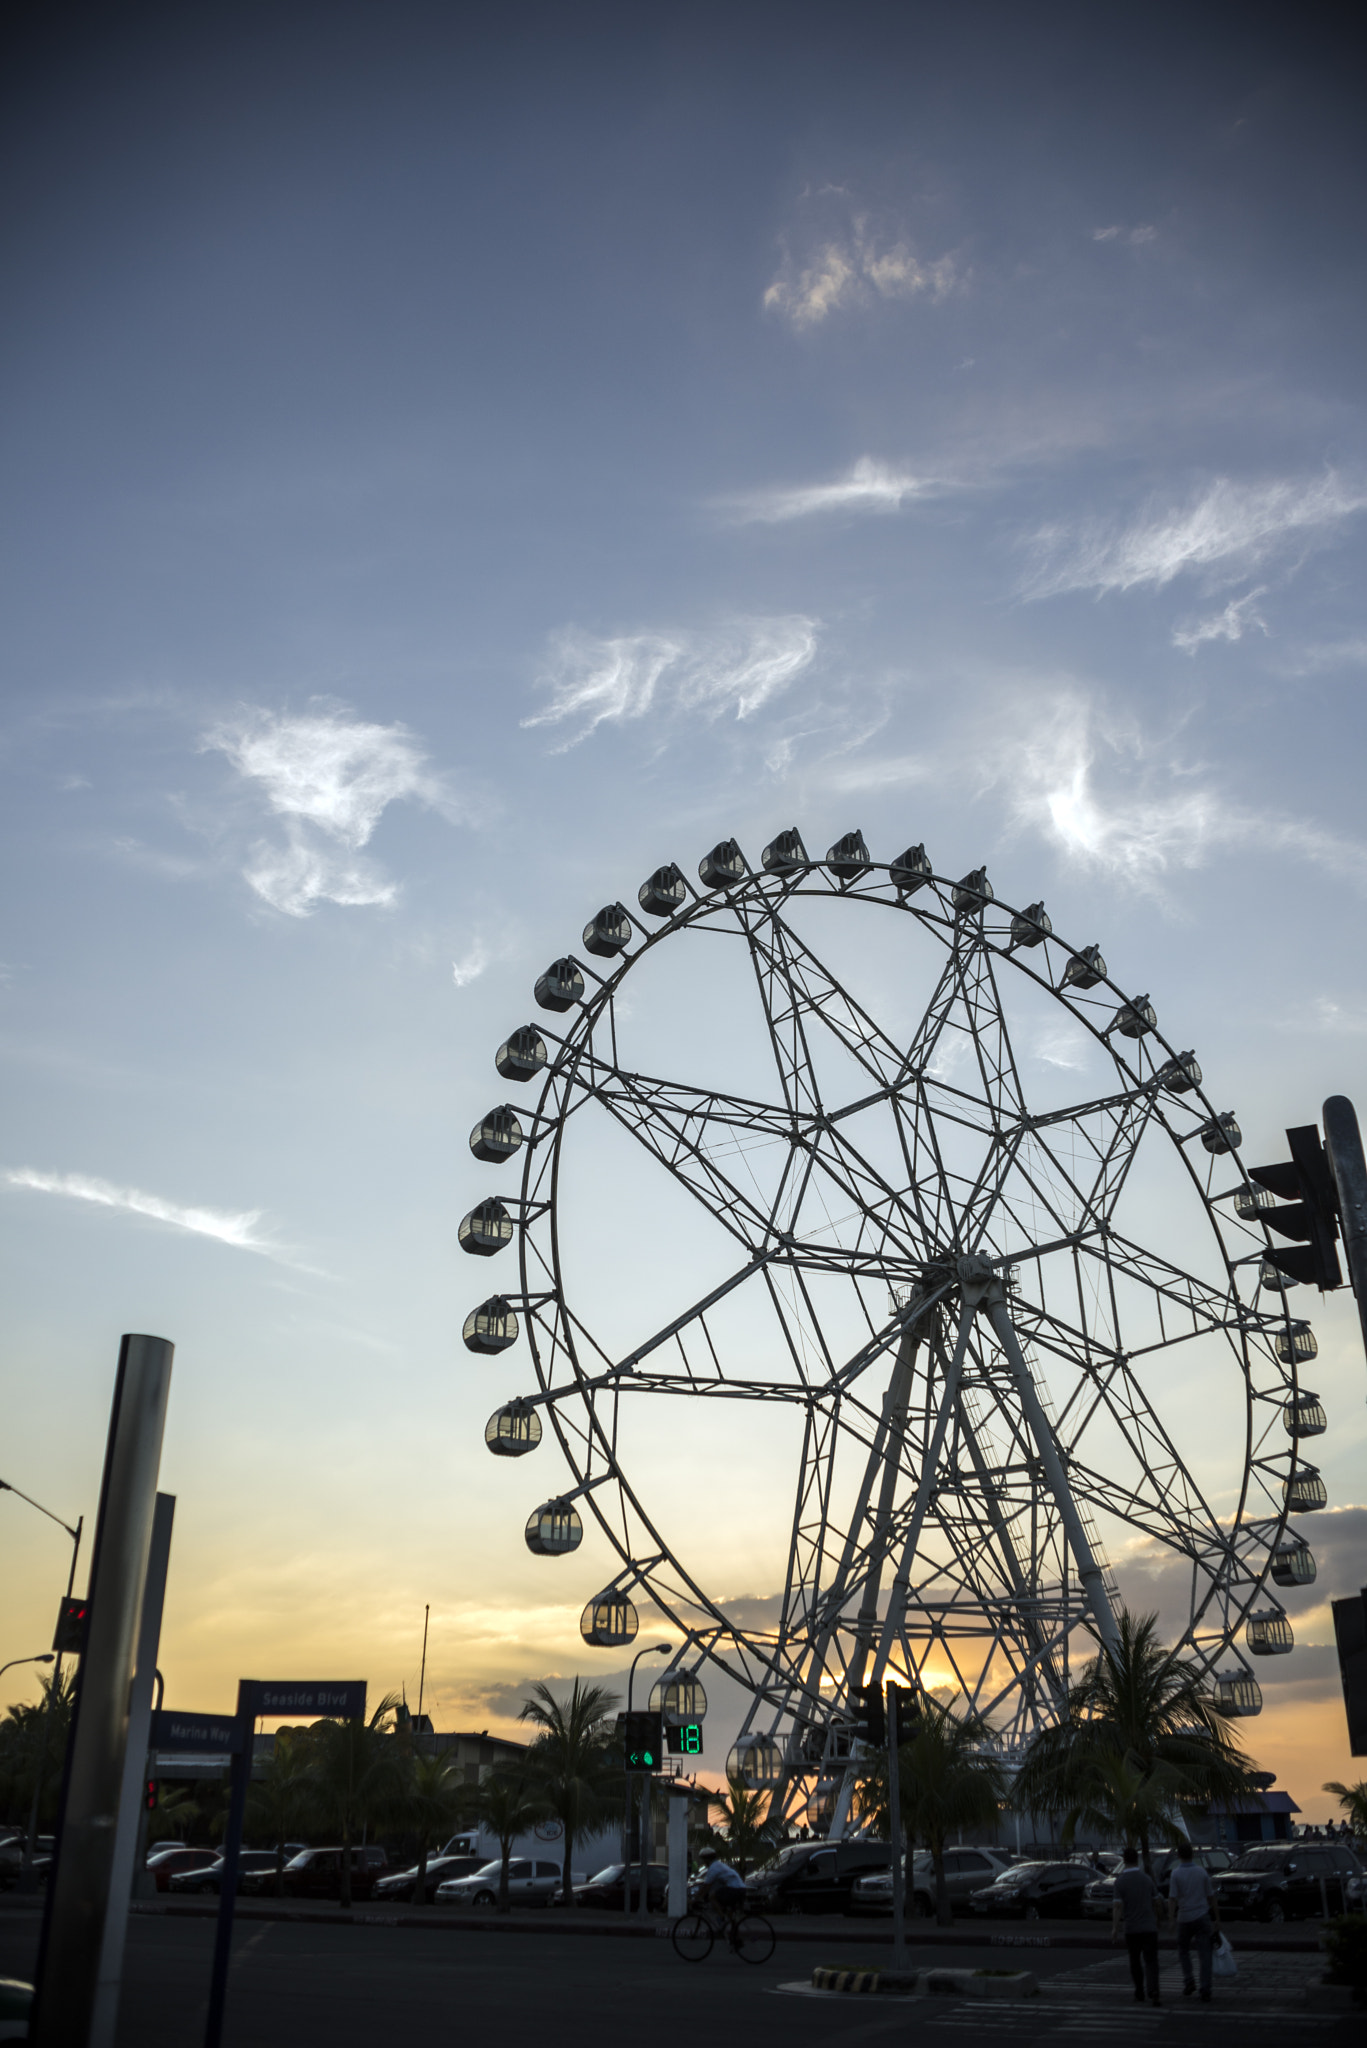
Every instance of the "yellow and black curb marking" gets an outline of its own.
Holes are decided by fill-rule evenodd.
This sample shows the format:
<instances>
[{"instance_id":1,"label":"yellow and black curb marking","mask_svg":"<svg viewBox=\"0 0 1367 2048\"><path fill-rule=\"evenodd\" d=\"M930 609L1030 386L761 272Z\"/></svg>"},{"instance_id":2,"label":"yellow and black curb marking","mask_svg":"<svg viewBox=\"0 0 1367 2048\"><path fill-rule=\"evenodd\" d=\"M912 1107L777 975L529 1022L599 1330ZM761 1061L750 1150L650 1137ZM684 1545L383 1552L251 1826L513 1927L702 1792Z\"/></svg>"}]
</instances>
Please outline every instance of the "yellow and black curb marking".
<instances>
[{"instance_id":1,"label":"yellow and black curb marking","mask_svg":"<svg viewBox=\"0 0 1367 2048\"><path fill-rule=\"evenodd\" d=\"M880 1992L910 1992L916 1988L916 1973L825 1967L818 1966L812 1972L812 1989L852 1994L875 1994Z\"/></svg>"}]
</instances>

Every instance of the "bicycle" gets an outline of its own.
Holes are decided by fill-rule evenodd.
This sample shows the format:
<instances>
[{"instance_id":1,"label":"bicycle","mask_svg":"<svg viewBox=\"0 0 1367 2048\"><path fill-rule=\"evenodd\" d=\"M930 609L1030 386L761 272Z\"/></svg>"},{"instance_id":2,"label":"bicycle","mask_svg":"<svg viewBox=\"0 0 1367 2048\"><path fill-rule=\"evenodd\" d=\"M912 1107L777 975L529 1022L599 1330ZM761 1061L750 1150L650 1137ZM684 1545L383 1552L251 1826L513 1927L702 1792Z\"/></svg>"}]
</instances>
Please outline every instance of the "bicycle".
<instances>
[{"instance_id":1,"label":"bicycle","mask_svg":"<svg viewBox=\"0 0 1367 2048\"><path fill-rule=\"evenodd\" d=\"M721 1906L700 1906L679 1918L671 1932L672 1945L679 1958L691 1962L701 1962L709 1955L718 1935L724 1934L731 1952L747 1963L760 1964L768 1960L775 1948L775 1933L770 1923L759 1915L746 1911L743 1904L733 1911Z\"/></svg>"}]
</instances>

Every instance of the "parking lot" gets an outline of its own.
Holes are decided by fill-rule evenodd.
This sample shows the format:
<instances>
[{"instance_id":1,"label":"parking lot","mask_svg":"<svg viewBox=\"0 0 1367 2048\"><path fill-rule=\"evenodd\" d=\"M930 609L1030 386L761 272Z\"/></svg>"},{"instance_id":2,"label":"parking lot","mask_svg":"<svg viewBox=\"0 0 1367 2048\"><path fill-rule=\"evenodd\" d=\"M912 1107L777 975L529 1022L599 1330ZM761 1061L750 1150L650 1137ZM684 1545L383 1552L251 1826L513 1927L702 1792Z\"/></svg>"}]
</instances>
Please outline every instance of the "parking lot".
<instances>
[{"instance_id":1,"label":"parking lot","mask_svg":"<svg viewBox=\"0 0 1367 2048\"><path fill-rule=\"evenodd\" d=\"M346 1925L339 1915L242 1919L235 1947L225 2041L229 2048L372 2048L375 2041L459 2027L477 2037L554 2041L556 2048L594 2048L626 2023L657 2048L760 2048L905 2039L910 2025L947 2045L955 2036L1006 2033L1028 2045L1060 2033L1082 2043L1138 2033L1178 2045L1195 2038L1274 2045L1293 2014L1297 2040L1345 2044L1359 2033L1354 2019L1305 2010L1305 1984L1321 1967L1312 1950L1244 1957L1239 1988L1208 2009L1182 2006L1172 1956L1165 1954L1167 2006L1156 2012L1133 2005L1122 1957L1061 1944L1012 1948L917 1941L911 1967L1029 1967L1041 1981L1041 1998L985 2007L948 1998L801 1997L780 1988L808 1981L818 1963L867 1968L888 1957L885 1947L850 1940L849 1923L835 1919L778 1946L770 1963L753 1969L719 1950L695 1968L677 1960L667 1939L551 1933L544 1915L518 1916L509 1929L401 1925L367 1917ZM202 2037L213 1919L154 1911L132 1917L118 2048L196 2048ZM0 1974L30 1976L39 1927L36 1912L13 1908L0 1912Z\"/></svg>"}]
</instances>

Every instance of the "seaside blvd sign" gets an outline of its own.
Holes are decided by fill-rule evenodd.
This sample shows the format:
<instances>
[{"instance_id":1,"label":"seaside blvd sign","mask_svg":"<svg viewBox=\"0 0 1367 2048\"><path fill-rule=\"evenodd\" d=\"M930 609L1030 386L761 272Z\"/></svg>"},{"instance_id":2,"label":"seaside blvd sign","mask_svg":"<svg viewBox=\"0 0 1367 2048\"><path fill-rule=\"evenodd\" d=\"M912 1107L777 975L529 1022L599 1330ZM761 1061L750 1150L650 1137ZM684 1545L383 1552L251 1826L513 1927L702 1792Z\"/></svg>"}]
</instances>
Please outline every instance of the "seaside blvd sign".
<instances>
[{"instance_id":1,"label":"seaside blvd sign","mask_svg":"<svg viewBox=\"0 0 1367 2048\"><path fill-rule=\"evenodd\" d=\"M255 1721L262 1716L280 1717L365 1719L367 1681L265 1681L245 1678L239 1682L237 1717L232 1726L232 1787L224 1841L217 1931L212 1965L205 2035L206 2048L220 2048L237 1888L237 1872L252 1757Z\"/></svg>"}]
</instances>

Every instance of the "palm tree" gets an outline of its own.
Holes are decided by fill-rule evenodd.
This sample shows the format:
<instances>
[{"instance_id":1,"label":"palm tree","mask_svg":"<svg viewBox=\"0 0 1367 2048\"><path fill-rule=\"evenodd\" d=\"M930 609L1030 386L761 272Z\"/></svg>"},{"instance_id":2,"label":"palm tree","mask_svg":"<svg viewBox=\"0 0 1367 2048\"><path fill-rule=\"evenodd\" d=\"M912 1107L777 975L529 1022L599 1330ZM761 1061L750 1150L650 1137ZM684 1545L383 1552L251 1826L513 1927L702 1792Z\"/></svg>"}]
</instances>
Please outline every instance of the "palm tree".
<instances>
[{"instance_id":1,"label":"palm tree","mask_svg":"<svg viewBox=\"0 0 1367 2048\"><path fill-rule=\"evenodd\" d=\"M1367 1779L1350 1786L1337 1781L1329 1781L1322 1786L1323 1791L1334 1794L1345 1813L1350 1827L1355 1836L1367 1836Z\"/></svg>"},{"instance_id":2,"label":"palm tree","mask_svg":"<svg viewBox=\"0 0 1367 2048\"><path fill-rule=\"evenodd\" d=\"M751 1867L768 1856L779 1840L780 1825L768 1817L769 1798L767 1794L747 1787L741 1776L728 1776L728 1793L707 1794L706 1805L718 1811L722 1830L709 1827L707 1833L712 1846L723 1852L742 1878L747 1876Z\"/></svg>"},{"instance_id":3,"label":"palm tree","mask_svg":"<svg viewBox=\"0 0 1367 2048\"><path fill-rule=\"evenodd\" d=\"M394 1805L400 1790L399 1761L393 1740L381 1724L398 1703L398 1695L386 1695L368 1719L325 1720L311 1726L308 1737L309 1753L307 1775L310 1807L326 1827L335 1827L341 1835L340 1905L345 1909L351 1908L351 1856L355 1834L365 1823L382 1818Z\"/></svg>"},{"instance_id":4,"label":"palm tree","mask_svg":"<svg viewBox=\"0 0 1367 2048\"><path fill-rule=\"evenodd\" d=\"M191 1825L202 1816L203 1808L182 1786L171 1785L158 1790L157 1804L148 1817L146 1840L149 1846L178 1835L181 1829Z\"/></svg>"},{"instance_id":5,"label":"palm tree","mask_svg":"<svg viewBox=\"0 0 1367 2048\"><path fill-rule=\"evenodd\" d=\"M470 1797L467 1809L479 1822L482 1830L491 1834L499 1841L501 1861L497 1910L506 1914L510 1909L508 1890L510 1857L515 1838L545 1818L549 1810L541 1788L529 1780L526 1773L494 1768Z\"/></svg>"},{"instance_id":6,"label":"palm tree","mask_svg":"<svg viewBox=\"0 0 1367 2048\"><path fill-rule=\"evenodd\" d=\"M443 1841L471 1804L471 1790L459 1775L453 1749L436 1754L413 1753L409 1758L401 1798L402 1817L417 1841L418 1854L413 1903L419 1907L426 1903L427 1860L433 1845Z\"/></svg>"},{"instance_id":7,"label":"palm tree","mask_svg":"<svg viewBox=\"0 0 1367 2048\"><path fill-rule=\"evenodd\" d=\"M560 1821L564 1832L563 1894L566 1905L572 1904L572 1857L575 1838L621 1808L625 1792L619 1761L614 1767L607 1718L618 1697L599 1685L584 1685L575 1677L569 1699L561 1702L541 1680L532 1684L533 1697L523 1703L519 1718L534 1724L539 1731L528 1754L528 1767L551 1814Z\"/></svg>"},{"instance_id":8,"label":"palm tree","mask_svg":"<svg viewBox=\"0 0 1367 2048\"><path fill-rule=\"evenodd\" d=\"M1150 1868L1152 1839L1181 1840L1180 1810L1238 1798L1253 1790L1250 1761L1232 1740L1225 1715L1207 1691L1205 1677L1192 1663L1165 1650L1157 1641L1157 1616L1134 1617L1122 1609L1118 1617L1119 1641L1114 1649L1104 1644L1069 1691L1064 1719L1035 1737L1015 1782L1014 1804L1030 1812L1063 1813L1063 1842L1070 1845L1080 1821L1098 1824L1139 1845L1146 1868Z\"/></svg>"},{"instance_id":9,"label":"palm tree","mask_svg":"<svg viewBox=\"0 0 1367 2048\"><path fill-rule=\"evenodd\" d=\"M295 1828L301 1826L310 1790L310 1731L306 1728L282 1728L276 1731L271 1754L262 1761L259 1775L254 1775L249 1785L246 1818L248 1832L269 1841L275 1848L276 1860L273 1889L278 1897L283 1894L284 1845Z\"/></svg>"},{"instance_id":10,"label":"palm tree","mask_svg":"<svg viewBox=\"0 0 1367 2048\"><path fill-rule=\"evenodd\" d=\"M953 1924L944 1868L944 1851L951 1836L966 1828L995 1828L1007 1790L1003 1767L986 1747L992 1732L978 1716L959 1717L927 1695L923 1697L918 1717L898 1751L901 1821L910 1845L919 1842L931 1855L935 1879L936 1917L940 1926ZM889 1814L887 1764L881 1757L861 1787L861 1809L872 1824L888 1829Z\"/></svg>"}]
</instances>

